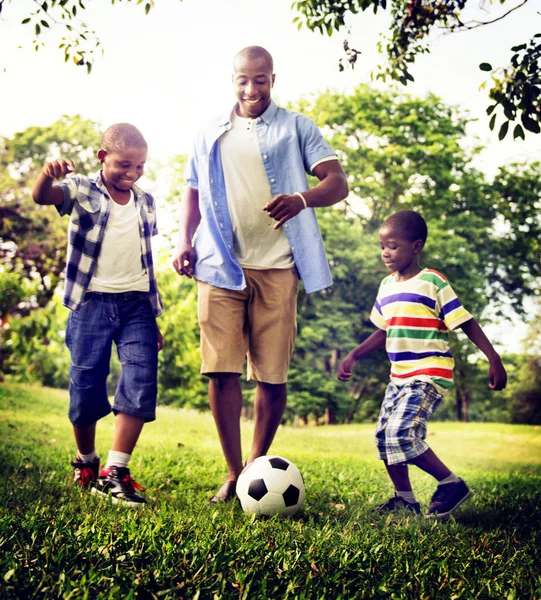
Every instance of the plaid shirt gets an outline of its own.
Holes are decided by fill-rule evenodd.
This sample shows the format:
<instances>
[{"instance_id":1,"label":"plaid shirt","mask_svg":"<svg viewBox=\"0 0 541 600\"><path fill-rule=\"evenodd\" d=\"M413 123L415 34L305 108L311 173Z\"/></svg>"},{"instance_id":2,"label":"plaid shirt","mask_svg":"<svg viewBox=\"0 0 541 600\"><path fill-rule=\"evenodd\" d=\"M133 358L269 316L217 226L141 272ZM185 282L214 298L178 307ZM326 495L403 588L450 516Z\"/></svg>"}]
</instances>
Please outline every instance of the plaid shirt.
<instances>
[{"instance_id":1,"label":"plaid shirt","mask_svg":"<svg viewBox=\"0 0 541 600\"><path fill-rule=\"evenodd\" d=\"M78 310L95 270L110 212L111 199L102 179L100 170L96 175L89 177L77 175L67 178L58 185L64 192L64 202L56 207L60 215L70 215L68 234L68 251L63 304L72 310ZM162 305L155 276L151 246L151 237L157 234L155 205L153 197L134 185L132 189L138 216L141 245L141 259L144 267L148 272L150 285L148 295L156 317L162 313Z\"/></svg>"}]
</instances>

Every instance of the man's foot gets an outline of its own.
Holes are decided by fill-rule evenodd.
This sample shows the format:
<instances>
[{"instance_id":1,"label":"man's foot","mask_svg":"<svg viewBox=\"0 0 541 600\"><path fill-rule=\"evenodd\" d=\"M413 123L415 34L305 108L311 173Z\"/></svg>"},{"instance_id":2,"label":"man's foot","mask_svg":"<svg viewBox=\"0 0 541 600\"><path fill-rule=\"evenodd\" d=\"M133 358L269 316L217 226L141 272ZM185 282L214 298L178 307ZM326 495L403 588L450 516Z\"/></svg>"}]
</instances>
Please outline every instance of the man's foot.
<instances>
[{"instance_id":1,"label":"man's foot","mask_svg":"<svg viewBox=\"0 0 541 600\"><path fill-rule=\"evenodd\" d=\"M378 505L377 510L382 513L394 511L405 510L412 512L416 514L420 514L420 504L417 502L411 503L407 501L401 497L395 495L395 496L390 498L388 501L383 504Z\"/></svg>"},{"instance_id":2,"label":"man's foot","mask_svg":"<svg viewBox=\"0 0 541 600\"><path fill-rule=\"evenodd\" d=\"M461 478L459 481L438 486L432 497L428 510L427 518L443 518L449 515L471 496L471 492L465 482Z\"/></svg>"},{"instance_id":3,"label":"man's foot","mask_svg":"<svg viewBox=\"0 0 541 600\"><path fill-rule=\"evenodd\" d=\"M217 503L228 502L236 496L236 481L229 480L224 483L218 491L209 501L211 503Z\"/></svg>"},{"instance_id":4,"label":"man's foot","mask_svg":"<svg viewBox=\"0 0 541 600\"><path fill-rule=\"evenodd\" d=\"M100 460L99 455L92 461L88 462L84 462L78 454L77 457L71 464L74 469L74 482L82 488L88 488L93 482L97 480L99 474Z\"/></svg>"},{"instance_id":5,"label":"man's foot","mask_svg":"<svg viewBox=\"0 0 541 600\"><path fill-rule=\"evenodd\" d=\"M145 491L145 488L137 483L130 475L130 470L126 467L111 466L100 471L99 475L92 488L92 492L103 495L110 495L113 503L120 503L135 507L145 504L146 500L134 490Z\"/></svg>"}]
</instances>

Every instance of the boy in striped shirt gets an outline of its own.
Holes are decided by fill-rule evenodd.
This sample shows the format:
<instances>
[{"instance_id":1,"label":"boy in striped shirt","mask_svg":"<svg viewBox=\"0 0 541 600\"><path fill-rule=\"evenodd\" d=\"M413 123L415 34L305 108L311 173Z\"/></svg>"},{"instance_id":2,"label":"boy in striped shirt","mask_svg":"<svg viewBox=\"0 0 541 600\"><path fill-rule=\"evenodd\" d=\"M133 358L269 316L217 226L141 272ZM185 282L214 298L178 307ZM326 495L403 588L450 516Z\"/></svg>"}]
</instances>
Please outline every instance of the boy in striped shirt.
<instances>
[{"instance_id":1,"label":"boy in striped shirt","mask_svg":"<svg viewBox=\"0 0 541 600\"><path fill-rule=\"evenodd\" d=\"M395 490L395 495L377 508L383 512L404 508L418 514L421 508L412 491L407 464L413 464L434 477L439 483L429 505L428 516L439 518L449 515L472 494L465 482L450 471L427 445L425 439L428 419L441 402L444 392L452 386L454 361L450 352L448 331L460 328L489 360L489 389L500 390L506 386L506 372L499 356L475 319L465 310L445 277L436 271L420 267L419 255L427 239L427 226L423 218L415 211L405 210L393 214L383 224L379 233L382 260L391 272L381 283L370 319L379 329L346 356L338 368L338 380L348 381L358 360L385 346L391 362L390 379L383 402L376 430L376 442L379 458L383 460Z\"/></svg>"}]
</instances>

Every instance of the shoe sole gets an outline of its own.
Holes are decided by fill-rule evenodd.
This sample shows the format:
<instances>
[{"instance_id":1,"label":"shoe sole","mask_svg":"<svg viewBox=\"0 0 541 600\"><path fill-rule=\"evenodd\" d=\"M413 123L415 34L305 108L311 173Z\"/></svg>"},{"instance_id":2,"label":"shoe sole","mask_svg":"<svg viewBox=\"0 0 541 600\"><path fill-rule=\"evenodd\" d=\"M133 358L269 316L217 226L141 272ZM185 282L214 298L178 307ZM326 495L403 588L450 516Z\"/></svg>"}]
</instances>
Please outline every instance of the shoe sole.
<instances>
[{"instance_id":1,"label":"shoe sole","mask_svg":"<svg viewBox=\"0 0 541 600\"><path fill-rule=\"evenodd\" d=\"M442 519L450 515L466 501L472 496L471 491L467 491L469 492L463 497L448 511L444 513L437 513L437 512L426 515L426 518L433 519Z\"/></svg>"},{"instance_id":2,"label":"shoe sole","mask_svg":"<svg viewBox=\"0 0 541 600\"><path fill-rule=\"evenodd\" d=\"M99 495L103 497L110 497L113 504L120 504L128 506L132 508L135 508L146 505L146 502L131 502L124 499L117 498L113 496L107 492L102 492L94 487L91 489L91 493Z\"/></svg>"}]
</instances>

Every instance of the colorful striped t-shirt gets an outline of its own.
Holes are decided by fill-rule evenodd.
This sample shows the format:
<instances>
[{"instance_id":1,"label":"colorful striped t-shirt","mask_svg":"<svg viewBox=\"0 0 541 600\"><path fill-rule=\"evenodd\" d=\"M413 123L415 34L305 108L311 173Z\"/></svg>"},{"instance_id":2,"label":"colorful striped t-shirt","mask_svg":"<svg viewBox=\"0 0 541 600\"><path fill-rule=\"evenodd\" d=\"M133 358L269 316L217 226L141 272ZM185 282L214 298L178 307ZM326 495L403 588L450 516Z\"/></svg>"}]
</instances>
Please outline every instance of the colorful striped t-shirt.
<instances>
[{"instance_id":1,"label":"colorful striped t-shirt","mask_svg":"<svg viewBox=\"0 0 541 600\"><path fill-rule=\"evenodd\" d=\"M415 380L429 381L442 393L453 385L453 374L454 360L450 352L448 331L455 329L472 318L462 305L446 278L435 270L423 269L419 274L405 281L397 281L394 273L382 280L375 303L370 316L372 322L379 328L387 332L386 348L391 364L391 381L397 385L403 385Z\"/></svg>"}]
</instances>

